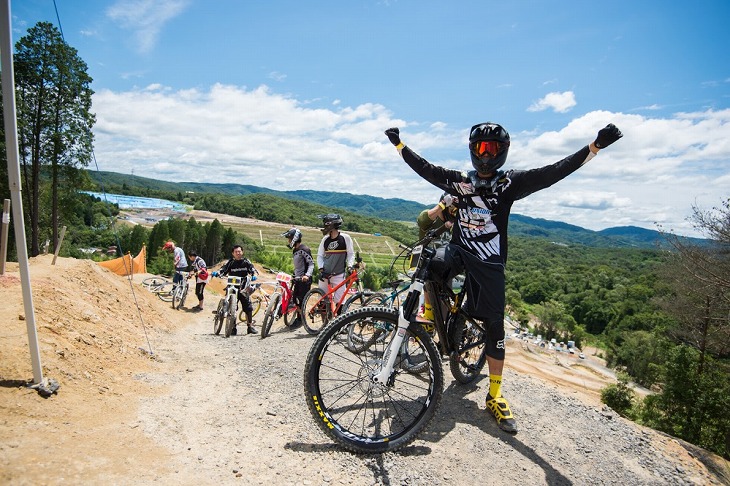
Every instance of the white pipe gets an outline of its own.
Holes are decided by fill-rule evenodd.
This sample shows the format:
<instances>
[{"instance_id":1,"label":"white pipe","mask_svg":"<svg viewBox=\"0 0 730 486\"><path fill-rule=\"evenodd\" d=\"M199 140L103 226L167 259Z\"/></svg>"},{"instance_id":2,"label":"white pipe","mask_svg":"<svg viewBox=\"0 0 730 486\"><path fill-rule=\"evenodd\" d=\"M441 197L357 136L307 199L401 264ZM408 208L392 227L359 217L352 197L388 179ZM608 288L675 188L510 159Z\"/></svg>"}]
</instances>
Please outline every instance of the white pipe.
<instances>
[{"instance_id":1,"label":"white pipe","mask_svg":"<svg viewBox=\"0 0 730 486\"><path fill-rule=\"evenodd\" d=\"M0 1L0 55L2 78L3 108L8 171L9 185L11 196L14 227L27 329L34 381L37 386L44 382L40 357L30 279L21 193L15 91L11 29L10 0Z\"/></svg>"}]
</instances>

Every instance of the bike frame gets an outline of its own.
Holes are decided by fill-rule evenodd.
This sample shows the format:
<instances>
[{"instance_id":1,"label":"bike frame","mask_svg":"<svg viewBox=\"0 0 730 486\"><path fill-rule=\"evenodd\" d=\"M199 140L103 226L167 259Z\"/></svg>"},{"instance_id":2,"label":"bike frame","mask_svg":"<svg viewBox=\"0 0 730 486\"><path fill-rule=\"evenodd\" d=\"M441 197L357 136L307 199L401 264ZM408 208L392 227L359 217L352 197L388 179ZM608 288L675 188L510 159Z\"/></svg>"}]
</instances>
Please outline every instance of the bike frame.
<instances>
[{"instance_id":1,"label":"bike frame","mask_svg":"<svg viewBox=\"0 0 730 486\"><path fill-rule=\"evenodd\" d=\"M272 294L279 292L282 296L277 313L277 318L287 313L291 313L299 309L299 305L295 305L289 308L289 304L293 296L293 285L288 285L299 278L291 278L288 280L284 278L280 278L280 275L289 275L279 273L277 276L277 284ZM285 308L284 312L280 311Z\"/></svg>"},{"instance_id":2,"label":"bike frame","mask_svg":"<svg viewBox=\"0 0 730 486\"><path fill-rule=\"evenodd\" d=\"M337 285L333 287L330 285L329 278L325 279L327 282L328 290L321 298L317 300L316 305L318 305L323 301L327 301L330 305L332 315L336 315L342 305L346 300L350 290L356 283L359 283L359 277L357 269L353 269L349 276ZM336 302L332 297L336 291L346 285L346 288L339 300Z\"/></svg>"}]
</instances>

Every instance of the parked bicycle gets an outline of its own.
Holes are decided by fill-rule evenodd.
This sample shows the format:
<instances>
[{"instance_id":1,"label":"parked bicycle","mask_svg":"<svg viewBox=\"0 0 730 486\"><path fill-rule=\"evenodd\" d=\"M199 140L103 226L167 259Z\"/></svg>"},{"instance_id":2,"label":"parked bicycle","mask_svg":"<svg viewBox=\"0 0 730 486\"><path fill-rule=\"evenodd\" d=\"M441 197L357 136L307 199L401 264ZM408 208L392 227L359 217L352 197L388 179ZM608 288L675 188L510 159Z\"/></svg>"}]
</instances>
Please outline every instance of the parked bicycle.
<instances>
[{"instance_id":1,"label":"parked bicycle","mask_svg":"<svg viewBox=\"0 0 730 486\"><path fill-rule=\"evenodd\" d=\"M350 312L330 322L317 337L306 359L304 381L306 401L314 419L325 434L348 450L361 453L378 453L396 450L414 441L434 416L442 398L444 382L442 356L448 356L452 373L459 382L468 383L477 378L486 361L486 332L481 322L468 315L462 307L465 292L454 293L450 287L431 277L430 266L436 251L428 246L439 234L431 232L411 250L414 272L408 292L399 310L370 306ZM353 324L384 332L386 337L382 342L377 339L365 349L356 352L348 342L348 331ZM416 320L421 292L427 292L434 309L434 338Z\"/></svg>"},{"instance_id":2,"label":"parked bicycle","mask_svg":"<svg viewBox=\"0 0 730 486\"><path fill-rule=\"evenodd\" d=\"M151 292L156 294L160 299L166 302L170 302L172 300L173 292L173 282L164 277L156 276L146 278L142 281L142 285Z\"/></svg>"},{"instance_id":3,"label":"parked bicycle","mask_svg":"<svg viewBox=\"0 0 730 486\"><path fill-rule=\"evenodd\" d=\"M249 296L252 306L251 316L255 317L262 308L266 309L270 301L271 295L261 286L267 283L264 282L258 282L254 283L252 282L248 290ZM247 318L245 312L242 308L239 312L238 317L239 321L243 322L247 322Z\"/></svg>"},{"instance_id":4,"label":"parked bicycle","mask_svg":"<svg viewBox=\"0 0 730 486\"><path fill-rule=\"evenodd\" d=\"M352 324L348 330L348 344L354 352L361 352L374 343L377 339L384 340L388 329L383 326L373 326L369 324L359 321ZM364 306L372 306L370 305L382 306L391 309L399 309L404 294L410 289L410 282L401 279L389 282L386 285L391 288L390 293L375 293L365 299Z\"/></svg>"},{"instance_id":5,"label":"parked bicycle","mask_svg":"<svg viewBox=\"0 0 730 486\"><path fill-rule=\"evenodd\" d=\"M357 253L356 258L356 264L347 277L337 285L331 286L328 281L328 288L327 292L317 287L311 288L303 298L304 317L302 321L305 329L309 334L316 335L333 317L344 314L350 310L362 307L365 301L371 294L365 291L359 278L359 274L364 272L365 264ZM333 299L335 292L344 287L346 288L339 299ZM354 289L354 294L350 292Z\"/></svg>"},{"instance_id":6,"label":"parked bicycle","mask_svg":"<svg viewBox=\"0 0 730 486\"><path fill-rule=\"evenodd\" d=\"M243 291L246 291L251 281L251 277L247 276L245 280L239 276L229 276L220 278L226 278L227 282L225 290L225 295L219 302L215 313L213 331L215 335L219 335L225 321L225 329L224 334L226 338L230 337L234 328L236 327L236 317L238 302L238 292L243 281Z\"/></svg>"},{"instance_id":7,"label":"parked bicycle","mask_svg":"<svg viewBox=\"0 0 730 486\"><path fill-rule=\"evenodd\" d=\"M178 310L183 306L186 299L189 288L188 280L195 274L191 272L175 270L177 274L181 275L182 278L180 282L173 286L172 297L172 308Z\"/></svg>"},{"instance_id":8,"label":"parked bicycle","mask_svg":"<svg viewBox=\"0 0 730 486\"><path fill-rule=\"evenodd\" d=\"M286 328L290 329L296 320L302 318L300 307L292 300L293 292L293 283L302 279L299 277L294 277L284 272L279 272L275 275L277 284L272 293L264 315L261 331L261 339L265 338L269 335L273 322L278 320L283 316Z\"/></svg>"}]
</instances>

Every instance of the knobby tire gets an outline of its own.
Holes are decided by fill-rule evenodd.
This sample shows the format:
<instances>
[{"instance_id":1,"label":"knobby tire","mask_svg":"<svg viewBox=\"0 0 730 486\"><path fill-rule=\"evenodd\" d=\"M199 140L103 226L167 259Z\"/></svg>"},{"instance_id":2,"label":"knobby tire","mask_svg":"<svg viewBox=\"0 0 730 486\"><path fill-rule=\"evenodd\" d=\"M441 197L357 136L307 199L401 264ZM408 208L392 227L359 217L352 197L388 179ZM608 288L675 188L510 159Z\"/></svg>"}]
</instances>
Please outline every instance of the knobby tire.
<instances>
[{"instance_id":1,"label":"knobby tire","mask_svg":"<svg viewBox=\"0 0 730 486\"><path fill-rule=\"evenodd\" d=\"M318 306L317 302L325 295L324 291L314 286L308 291L303 300L303 324L306 331L310 334L317 335L323 327L327 324L331 310L329 306L329 302L322 300Z\"/></svg>"},{"instance_id":2,"label":"knobby tire","mask_svg":"<svg viewBox=\"0 0 730 486\"><path fill-rule=\"evenodd\" d=\"M230 337L234 328L236 327L236 303L235 299L237 298L234 294L229 300L227 304L226 318L225 335L226 338Z\"/></svg>"},{"instance_id":3,"label":"knobby tire","mask_svg":"<svg viewBox=\"0 0 730 486\"><path fill-rule=\"evenodd\" d=\"M272 295L264 315L261 331L260 339L264 339L268 336L279 309L282 296L278 292Z\"/></svg>"},{"instance_id":4,"label":"knobby tire","mask_svg":"<svg viewBox=\"0 0 730 486\"><path fill-rule=\"evenodd\" d=\"M479 375L486 362L487 357L486 332L482 327L461 313L458 313L452 317L452 321L449 327L449 338L451 342L456 344L458 351L453 351L449 357L450 370L455 379L463 384L468 384L474 381Z\"/></svg>"},{"instance_id":5,"label":"knobby tire","mask_svg":"<svg viewBox=\"0 0 730 486\"><path fill-rule=\"evenodd\" d=\"M213 331L215 335L219 335L223 325L224 317L226 302L227 302L225 298L220 299L215 315L214 321Z\"/></svg>"},{"instance_id":6,"label":"knobby tire","mask_svg":"<svg viewBox=\"0 0 730 486\"><path fill-rule=\"evenodd\" d=\"M322 329L309 352L305 365L304 386L308 407L316 423L325 434L347 450L358 453L381 453L400 449L416 439L435 415L443 393L444 378L440 354L431 338L420 326L411 324L406 332L404 343L398 351L393 374L387 383L377 384L370 379L370 374L379 371L387 342L377 342L359 354L353 353L348 344L347 331L354 323L361 322L360 326L397 326L398 315L396 311L378 307L365 307L340 316ZM404 361L416 359L428 364L423 372L415 373L405 371Z\"/></svg>"}]
</instances>

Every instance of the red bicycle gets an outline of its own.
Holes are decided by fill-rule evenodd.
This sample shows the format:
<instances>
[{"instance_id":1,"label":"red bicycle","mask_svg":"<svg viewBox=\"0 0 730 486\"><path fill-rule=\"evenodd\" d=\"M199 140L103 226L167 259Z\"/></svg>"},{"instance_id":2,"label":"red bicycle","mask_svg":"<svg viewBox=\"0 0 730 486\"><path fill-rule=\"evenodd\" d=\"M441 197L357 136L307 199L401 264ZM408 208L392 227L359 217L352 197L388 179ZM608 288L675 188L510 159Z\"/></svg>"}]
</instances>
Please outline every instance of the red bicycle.
<instances>
[{"instance_id":1,"label":"red bicycle","mask_svg":"<svg viewBox=\"0 0 730 486\"><path fill-rule=\"evenodd\" d=\"M302 318L300 307L294 303L292 298L293 294L293 282L301 280L301 277L294 277L284 272L278 272L276 276L277 283L273 292L270 297L264 316L260 335L261 339L266 338L270 333L273 322L279 320L283 315L285 326L290 329L297 318Z\"/></svg>"},{"instance_id":2,"label":"red bicycle","mask_svg":"<svg viewBox=\"0 0 730 486\"><path fill-rule=\"evenodd\" d=\"M305 296L303 300L304 314L302 321L304 327L309 334L316 335L334 317L364 305L364 303L373 292L365 292L358 274L364 271L365 266L358 254L355 265L349 275L342 282L332 287L327 279L328 288L327 293L317 287L312 288ZM347 286L339 299L333 299L335 292L344 286ZM356 286L357 290L351 292Z\"/></svg>"}]
</instances>

